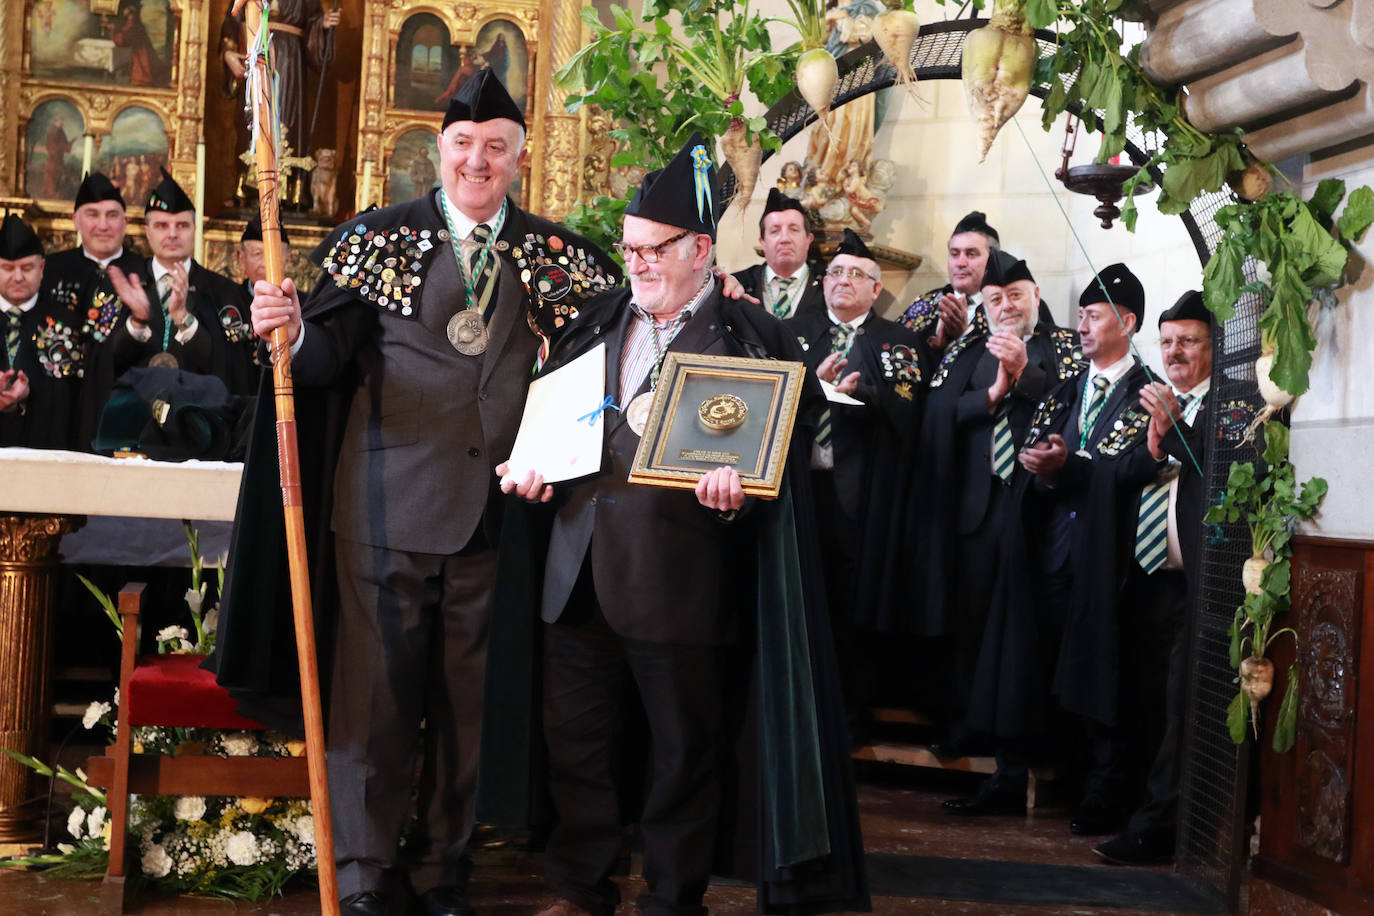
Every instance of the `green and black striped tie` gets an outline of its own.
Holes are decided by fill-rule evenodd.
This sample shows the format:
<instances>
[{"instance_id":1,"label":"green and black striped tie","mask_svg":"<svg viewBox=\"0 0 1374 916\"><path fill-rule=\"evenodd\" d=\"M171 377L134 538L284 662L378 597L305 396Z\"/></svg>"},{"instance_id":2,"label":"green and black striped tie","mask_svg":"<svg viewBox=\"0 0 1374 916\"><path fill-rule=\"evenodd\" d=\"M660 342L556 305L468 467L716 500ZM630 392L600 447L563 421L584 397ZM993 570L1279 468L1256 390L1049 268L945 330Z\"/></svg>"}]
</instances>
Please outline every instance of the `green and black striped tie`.
<instances>
[{"instance_id":1,"label":"green and black striped tie","mask_svg":"<svg viewBox=\"0 0 1374 916\"><path fill-rule=\"evenodd\" d=\"M992 434L993 462L993 472L1005 483L1010 485L1015 465L1015 450L1011 428L1006 414L1004 412L994 423Z\"/></svg>"},{"instance_id":2,"label":"green and black striped tie","mask_svg":"<svg viewBox=\"0 0 1374 916\"><path fill-rule=\"evenodd\" d=\"M493 294L496 286L496 278L499 268L499 257L494 251L487 248L487 243L492 233L491 227L483 222L474 227L471 238L477 247L469 260L468 273L473 289L473 306L482 312L484 320L489 323L496 304L496 298ZM480 264L484 249L487 253L485 265Z\"/></svg>"},{"instance_id":3,"label":"green and black striped tie","mask_svg":"<svg viewBox=\"0 0 1374 916\"><path fill-rule=\"evenodd\" d=\"M1170 488L1177 474L1176 469L1162 478L1145 486L1142 490L1138 518L1135 548L1135 559L1146 573L1153 573L1161 567L1167 558L1168 550L1167 530ZM1180 409L1185 411L1192 398L1187 394L1179 398Z\"/></svg>"}]
</instances>

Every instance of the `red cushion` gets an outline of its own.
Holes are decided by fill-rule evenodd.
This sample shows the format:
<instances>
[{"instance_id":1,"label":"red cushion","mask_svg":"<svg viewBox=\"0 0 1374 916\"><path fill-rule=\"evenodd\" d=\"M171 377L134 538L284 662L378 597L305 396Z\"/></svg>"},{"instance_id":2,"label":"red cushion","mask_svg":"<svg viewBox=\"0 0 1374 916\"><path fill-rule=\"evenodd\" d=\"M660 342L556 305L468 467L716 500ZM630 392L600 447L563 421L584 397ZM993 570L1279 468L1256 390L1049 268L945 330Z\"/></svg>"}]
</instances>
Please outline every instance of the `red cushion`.
<instances>
[{"instance_id":1,"label":"red cushion","mask_svg":"<svg viewBox=\"0 0 1374 916\"><path fill-rule=\"evenodd\" d=\"M206 656L191 654L159 654L139 658L130 679L127 695L121 699L122 712L127 713L131 726L189 727L234 730L262 730L266 727L236 712L237 701L216 683L214 674L200 667Z\"/></svg>"}]
</instances>

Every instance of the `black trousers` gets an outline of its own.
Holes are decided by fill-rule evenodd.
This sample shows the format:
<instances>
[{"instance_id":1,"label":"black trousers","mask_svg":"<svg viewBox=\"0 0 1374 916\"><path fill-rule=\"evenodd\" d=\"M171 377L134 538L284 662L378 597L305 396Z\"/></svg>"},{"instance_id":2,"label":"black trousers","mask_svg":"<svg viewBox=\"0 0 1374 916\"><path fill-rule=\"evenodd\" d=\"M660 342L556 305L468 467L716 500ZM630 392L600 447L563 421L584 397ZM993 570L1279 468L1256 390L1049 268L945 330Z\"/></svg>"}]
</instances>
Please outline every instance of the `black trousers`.
<instances>
[{"instance_id":1,"label":"black trousers","mask_svg":"<svg viewBox=\"0 0 1374 916\"><path fill-rule=\"evenodd\" d=\"M1162 697L1156 691L1149 700L1157 706L1162 702L1163 720L1159 728L1159 736L1150 770L1146 779L1144 798L1130 819L1128 830L1134 833L1173 833L1176 828L1188 669L1188 646L1192 629L1184 624L1189 619L1187 590L1181 572L1158 571L1151 578L1160 577L1160 599L1174 610L1160 621L1161 628L1152 647L1157 654L1163 649L1162 640L1169 639L1167 660L1158 654L1150 660L1157 666L1166 666L1166 676Z\"/></svg>"},{"instance_id":2,"label":"black trousers","mask_svg":"<svg viewBox=\"0 0 1374 916\"><path fill-rule=\"evenodd\" d=\"M441 885L465 883L468 868L463 852L472 833L489 613L497 553L484 542L453 555L420 554L388 550L338 539L336 549L341 597L326 746L340 896L383 888L389 874L405 869L417 893ZM417 792L418 830L402 861L399 843Z\"/></svg>"},{"instance_id":3,"label":"black trousers","mask_svg":"<svg viewBox=\"0 0 1374 916\"><path fill-rule=\"evenodd\" d=\"M620 637L606 622L592 588L589 567L585 567L562 618L544 629L544 722L549 754L549 786L558 816L545 853L546 870L559 895L597 914L611 914L620 897L610 876L622 849L624 816L621 788L636 775L624 772L627 715L636 692L647 721L650 746L648 784L639 820L644 846L643 865L648 891L636 902L646 914L704 914L701 902L708 884L721 794L720 777L724 752L722 688L727 647L658 644Z\"/></svg>"}]
</instances>

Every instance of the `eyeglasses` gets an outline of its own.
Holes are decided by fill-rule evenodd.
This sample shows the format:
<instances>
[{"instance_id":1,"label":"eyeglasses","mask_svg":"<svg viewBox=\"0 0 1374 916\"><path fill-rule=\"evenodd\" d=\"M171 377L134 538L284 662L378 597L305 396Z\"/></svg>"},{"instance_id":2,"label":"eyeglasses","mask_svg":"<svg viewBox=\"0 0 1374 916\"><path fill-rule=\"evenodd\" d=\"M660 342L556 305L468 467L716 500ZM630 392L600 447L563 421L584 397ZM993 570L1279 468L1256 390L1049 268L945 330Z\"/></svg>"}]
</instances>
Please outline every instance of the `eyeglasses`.
<instances>
[{"instance_id":1,"label":"eyeglasses","mask_svg":"<svg viewBox=\"0 0 1374 916\"><path fill-rule=\"evenodd\" d=\"M1210 339L1189 336L1174 338L1160 338L1159 345L1161 350L1177 347L1187 349L1192 349L1200 345L1210 343Z\"/></svg>"},{"instance_id":2,"label":"eyeglasses","mask_svg":"<svg viewBox=\"0 0 1374 916\"><path fill-rule=\"evenodd\" d=\"M665 249L669 246L693 233L685 230L684 231L656 245L628 245L622 241L614 243L611 247L627 262L631 254L636 254L645 264L653 264L659 262Z\"/></svg>"},{"instance_id":3,"label":"eyeglasses","mask_svg":"<svg viewBox=\"0 0 1374 916\"><path fill-rule=\"evenodd\" d=\"M847 278L853 280L860 278L864 278L876 283L879 279L856 267L831 267L824 272L826 277L833 280L838 280Z\"/></svg>"}]
</instances>

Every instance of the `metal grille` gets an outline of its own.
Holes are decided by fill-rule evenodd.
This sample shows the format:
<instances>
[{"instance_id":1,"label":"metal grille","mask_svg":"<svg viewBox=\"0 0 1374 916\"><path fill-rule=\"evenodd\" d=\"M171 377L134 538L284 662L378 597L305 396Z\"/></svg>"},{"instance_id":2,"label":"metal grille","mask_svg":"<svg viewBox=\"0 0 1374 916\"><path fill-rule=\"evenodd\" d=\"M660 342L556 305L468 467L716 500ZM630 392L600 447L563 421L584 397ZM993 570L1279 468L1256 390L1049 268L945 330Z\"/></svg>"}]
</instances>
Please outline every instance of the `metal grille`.
<instances>
[{"instance_id":1,"label":"metal grille","mask_svg":"<svg viewBox=\"0 0 1374 916\"><path fill-rule=\"evenodd\" d=\"M1228 657L1228 632L1234 611L1243 598L1239 569L1249 554L1248 533L1242 524L1213 529L1203 548L1201 586L1194 610L1190 655L1189 689L1180 804L1180 826L1177 870L1183 881L1210 891L1218 904L1236 910L1245 854L1246 827L1244 820L1249 744L1236 748L1225 731L1225 712L1237 688ZM1252 460L1254 448L1223 435L1226 404L1240 404L1248 416L1260 405L1252 369L1259 350L1258 316L1263 306L1257 296L1248 293L1214 342L1210 446L1204 471L1209 505L1218 499L1233 460ZM911 63L920 80L960 78L963 41L968 32L985 24L985 20L955 20L923 26L910 54ZM832 106L893 85L897 74L871 42L839 58L839 78ZM1180 218L1204 266L1223 235L1213 217L1234 198L1225 191L1199 197ZM766 113L770 127L786 142L817 119L814 111L794 89ZM1132 123L1127 128L1126 156L1140 166L1163 141L1161 136L1147 136ZM720 173L725 198L734 194L734 176L726 165ZM1053 53L1054 34L1040 31L1041 55ZM1246 265L1249 280L1254 278L1254 263ZM1043 100L1047 92L1038 86L1033 92ZM1156 183L1162 176L1152 169Z\"/></svg>"}]
</instances>

